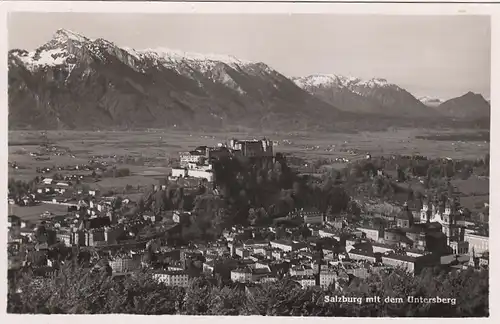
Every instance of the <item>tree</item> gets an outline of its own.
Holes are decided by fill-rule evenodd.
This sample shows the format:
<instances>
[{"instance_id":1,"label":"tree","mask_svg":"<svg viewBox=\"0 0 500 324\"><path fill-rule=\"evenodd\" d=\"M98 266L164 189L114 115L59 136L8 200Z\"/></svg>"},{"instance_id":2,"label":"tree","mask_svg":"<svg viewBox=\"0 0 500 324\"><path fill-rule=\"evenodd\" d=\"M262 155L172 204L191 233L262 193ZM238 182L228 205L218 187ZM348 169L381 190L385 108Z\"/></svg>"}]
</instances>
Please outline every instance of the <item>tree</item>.
<instances>
[{"instance_id":1,"label":"tree","mask_svg":"<svg viewBox=\"0 0 500 324\"><path fill-rule=\"evenodd\" d=\"M407 202L408 201L413 201L415 197L415 195L413 189L410 187L408 190Z\"/></svg>"},{"instance_id":2,"label":"tree","mask_svg":"<svg viewBox=\"0 0 500 324\"><path fill-rule=\"evenodd\" d=\"M178 187L174 192L172 199L172 204L174 208L178 209L182 209L183 205L184 192L182 187Z\"/></svg>"},{"instance_id":3,"label":"tree","mask_svg":"<svg viewBox=\"0 0 500 324\"><path fill-rule=\"evenodd\" d=\"M404 299L403 303L330 303L325 301L325 296L333 296L340 293L333 285L325 290L314 287L304 289L291 280L283 279L271 283L257 284L250 292L243 291L230 284L222 282L215 283L202 277L193 279L187 288L167 286L154 280L150 272L144 271L119 279L110 277L103 273L90 271L80 267L68 265L63 267L53 278L46 278L36 284L32 273L27 273L17 278L10 277L7 311L11 313L60 314L101 314L106 313L212 315L256 315L279 316L323 316L418 317L489 317L489 270L469 270L448 273L439 268L435 269L429 268L414 276L401 269L396 268L391 271L373 273L364 280L352 279L350 283L339 281L343 286L342 296L361 298L374 296L395 297L408 296L434 298L452 298L455 303L412 303Z\"/></svg>"},{"instance_id":4,"label":"tree","mask_svg":"<svg viewBox=\"0 0 500 324\"><path fill-rule=\"evenodd\" d=\"M406 176L404 171L403 168L402 168L398 165L396 169L397 173L397 181L400 182L404 182L406 180Z\"/></svg>"},{"instance_id":5,"label":"tree","mask_svg":"<svg viewBox=\"0 0 500 324\"><path fill-rule=\"evenodd\" d=\"M117 210L121 209L122 205L123 198L119 196L117 197L113 200L113 206L112 204L113 210Z\"/></svg>"},{"instance_id":6,"label":"tree","mask_svg":"<svg viewBox=\"0 0 500 324\"><path fill-rule=\"evenodd\" d=\"M250 208L248 214L248 219L250 224L253 225L259 225L265 223L268 219L268 215L265 209L261 207L259 208Z\"/></svg>"},{"instance_id":7,"label":"tree","mask_svg":"<svg viewBox=\"0 0 500 324\"><path fill-rule=\"evenodd\" d=\"M143 197L140 197L138 202L137 203L138 211L141 213L145 211L145 202Z\"/></svg>"},{"instance_id":8,"label":"tree","mask_svg":"<svg viewBox=\"0 0 500 324\"><path fill-rule=\"evenodd\" d=\"M166 192L163 190L158 190L153 194L152 199L154 203L154 206L153 211L155 214L159 214L163 211L167 210L168 206L168 200L167 202Z\"/></svg>"},{"instance_id":9,"label":"tree","mask_svg":"<svg viewBox=\"0 0 500 324\"><path fill-rule=\"evenodd\" d=\"M461 179L466 180L469 178L473 171L471 166L467 164L468 165L464 165L460 173L460 175Z\"/></svg>"}]
</instances>

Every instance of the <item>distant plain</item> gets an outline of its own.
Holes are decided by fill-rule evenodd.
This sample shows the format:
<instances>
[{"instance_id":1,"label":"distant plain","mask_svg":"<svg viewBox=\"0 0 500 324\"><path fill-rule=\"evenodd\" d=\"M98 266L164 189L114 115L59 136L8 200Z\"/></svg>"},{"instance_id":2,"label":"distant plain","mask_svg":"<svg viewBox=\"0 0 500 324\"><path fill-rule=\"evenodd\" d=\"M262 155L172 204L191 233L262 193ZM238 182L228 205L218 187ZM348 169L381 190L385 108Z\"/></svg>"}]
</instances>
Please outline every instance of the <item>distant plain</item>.
<instances>
[{"instance_id":1,"label":"distant plain","mask_svg":"<svg viewBox=\"0 0 500 324\"><path fill-rule=\"evenodd\" d=\"M9 131L9 162L17 162L19 169L9 168L9 177L25 181L31 180L37 175L35 167L80 165L88 163L93 156L107 155L143 159L149 162L141 163L116 162L113 157L107 159L111 165L116 163L118 168L130 168L131 176L118 178L104 178L95 185L102 189L116 189L123 188L128 184L134 186L145 186L156 184L159 178L166 177L170 171L168 159L178 157L179 152L190 150L202 145L213 146L232 138L247 139L267 137L275 141L275 152L290 154L312 161L322 158L330 159L345 158L351 161L364 158L368 152L374 156L388 156L396 154L409 155L417 154L432 158L447 157L454 159L475 159L484 157L490 150L490 143L483 141L443 141L420 139L416 136L452 133L458 132L444 130L440 131L420 129L395 129L383 132L335 133L289 133L269 132L255 133L201 132L197 133L193 132L170 130L128 131L46 131L46 140L53 145L67 149L70 154L59 155L50 155L50 160L39 161L28 153L39 151L39 146L44 140L40 131ZM489 194L489 181L480 181L458 183L462 192L475 191L479 197ZM62 174L73 173L90 173L83 171L58 171ZM345 163L332 163L331 167L340 168ZM463 134L475 130L461 130ZM471 205L477 203L477 197Z\"/></svg>"},{"instance_id":2,"label":"distant plain","mask_svg":"<svg viewBox=\"0 0 500 324\"><path fill-rule=\"evenodd\" d=\"M309 133L305 132L289 133L274 132L250 133L233 133L223 132L217 133L155 130L147 131L100 131L96 132L74 131L46 131L48 140L55 145L69 148L77 157L86 160L92 155L105 155L105 154L153 157L166 156L175 156L180 151L189 150L201 145L216 145L221 142L225 142L232 138L246 139L267 137L276 142L274 151L286 153L294 153L299 156L314 158L323 157L327 158L344 157L350 155L340 151L342 148L360 151L363 155L367 153L375 155L408 154L418 154L430 157L448 157L456 159L473 159L489 152L489 143L482 141L439 141L423 139L417 139L416 136L433 134L456 133L456 131L441 131L417 129L396 129L382 132L336 133ZM18 159L20 151L28 151L37 147L36 143L41 143L40 131L9 131L9 159ZM75 159L63 155L58 163L65 163ZM462 130L463 133L474 132L476 130Z\"/></svg>"}]
</instances>

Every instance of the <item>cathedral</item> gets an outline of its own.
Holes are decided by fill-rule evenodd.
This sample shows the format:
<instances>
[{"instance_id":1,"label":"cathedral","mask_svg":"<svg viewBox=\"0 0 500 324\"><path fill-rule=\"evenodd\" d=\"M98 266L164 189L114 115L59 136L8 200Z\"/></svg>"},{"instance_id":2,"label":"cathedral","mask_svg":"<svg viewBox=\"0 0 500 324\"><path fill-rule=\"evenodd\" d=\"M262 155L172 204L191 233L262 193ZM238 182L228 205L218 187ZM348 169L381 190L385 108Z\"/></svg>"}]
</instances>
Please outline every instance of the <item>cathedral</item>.
<instances>
[{"instance_id":1,"label":"cathedral","mask_svg":"<svg viewBox=\"0 0 500 324\"><path fill-rule=\"evenodd\" d=\"M457 220L461 217L461 215L457 208L458 202L453 200L448 200L445 202L439 202L436 198L434 201L424 200L420 214L420 223L439 223L442 227L442 231L447 237L448 244L452 241L461 241L460 234L460 228L457 224Z\"/></svg>"}]
</instances>

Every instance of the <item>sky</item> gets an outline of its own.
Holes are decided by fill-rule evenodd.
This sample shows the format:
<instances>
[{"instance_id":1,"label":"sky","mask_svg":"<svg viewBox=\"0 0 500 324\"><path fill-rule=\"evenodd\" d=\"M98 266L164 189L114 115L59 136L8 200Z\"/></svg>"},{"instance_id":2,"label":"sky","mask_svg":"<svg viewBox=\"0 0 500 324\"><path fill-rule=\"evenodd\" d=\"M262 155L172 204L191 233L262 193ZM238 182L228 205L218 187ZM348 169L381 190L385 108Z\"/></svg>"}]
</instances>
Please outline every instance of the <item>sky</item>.
<instances>
[{"instance_id":1,"label":"sky","mask_svg":"<svg viewBox=\"0 0 500 324\"><path fill-rule=\"evenodd\" d=\"M317 14L194 14L52 13L9 13L8 22L9 49L15 48L32 50L49 41L57 29L65 28L91 38L104 38L118 45L140 49L162 47L200 53L226 54L250 61L264 62L286 76L304 76L314 74L335 74L369 79L374 77L383 78L404 88L417 97L425 96L446 99L462 95L469 91L480 93L486 98L490 98L491 32L489 16L404 16Z\"/></svg>"}]
</instances>

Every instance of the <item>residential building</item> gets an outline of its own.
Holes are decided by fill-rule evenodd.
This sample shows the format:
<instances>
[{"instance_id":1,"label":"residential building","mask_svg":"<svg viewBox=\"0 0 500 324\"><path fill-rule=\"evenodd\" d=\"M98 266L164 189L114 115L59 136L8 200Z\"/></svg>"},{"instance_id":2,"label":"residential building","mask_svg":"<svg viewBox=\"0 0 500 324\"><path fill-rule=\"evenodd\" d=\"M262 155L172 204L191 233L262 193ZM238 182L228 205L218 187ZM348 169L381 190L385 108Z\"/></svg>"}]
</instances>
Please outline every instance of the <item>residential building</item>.
<instances>
[{"instance_id":1,"label":"residential building","mask_svg":"<svg viewBox=\"0 0 500 324\"><path fill-rule=\"evenodd\" d=\"M340 236L334 231L326 229L320 229L318 232L318 233L321 238L330 237L335 239L338 241L340 241Z\"/></svg>"},{"instance_id":2,"label":"residential building","mask_svg":"<svg viewBox=\"0 0 500 324\"><path fill-rule=\"evenodd\" d=\"M182 168L172 168L171 173L172 177L180 178L187 177L188 177L188 169Z\"/></svg>"},{"instance_id":3,"label":"residential building","mask_svg":"<svg viewBox=\"0 0 500 324\"><path fill-rule=\"evenodd\" d=\"M372 249L373 253L383 253L381 254L387 253L394 252L394 247L391 245L386 244L382 243L372 243Z\"/></svg>"},{"instance_id":4,"label":"residential building","mask_svg":"<svg viewBox=\"0 0 500 324\"><path fill-rule=\"evenodd\" d=\"M374 242L379 242L379 238L383 238L383 229L378 229L366 227L358 227L357 230L362 232L365 236L365 238Z\"/></svg>"},{"instance_id":5,"label":"residential building","mask_svg":"<svg viewBox=\"0 0 500 324\"><path fill-rule=\"evenodd\" d=\"M204 179L209 182L213 182L214 180L214 174L212 170L207 170L191 168L172 168L172 177L177 178L185 178L189 177L194 178Z\"/></svg>"},{"instance_id":6,"label":"residential building","mask_svg":"<svg viewBox=\"0 0 500 324\"><path fill-rule=\"evenodd\" d=\"M469 253L469 242L467 241L450 241L449 245L455 255L459 254L460 255Z\"/></svg>"},{"instance_id":7,"label":"residential building","mask_svg":"<svg viewBox=\"0 0 500 324\"><path fill-rule=\"evenodd\" d=\"M53 181L53 179L51 178L44 178L42 181L43 184L47 185L51 185Z\"/></svg>"},{"instance_id":8,"label":"residential building","mask_svg":"<svg viewBox=\"0 0 500 324\"><path fill-rule=\"evenodd\" d=\"M411 248L413 249L409 249L405 250L406 255L417 258L423 256L427 254L427 253L420 249L419 249Z\"/></svg>"},{"instance_id":9,"label":"residential building","mask_svg":"<svg viewBox=\"0 0 500 324\"><path fill-rule=\"evenodd\" d=\"M275 282L279 279L275 276L270 275L268 276L264 276L259 279L259 282L262 283Z\"/></svg>"},{"instance_id":10,"label":"residential building","mask_svg":"<svg viewBox=\"0 0 500 324\"><path fill-rule=\"evenodd\" d=\"M178 286L185 287L189 286L189 277L186 271L172 271L164 270L162 271L157 271L153 274L153 278L157 280L158 282L163 283L168 286Z\"/></svg>"},{"instance_id":11,"label":"residential building","mask_svg":"<svg viewBox=\"0 0 500 324\"><path fill-rule=\"evenodd\" d=\"M354 267L351 269L347 270L347 273L353 275L353 276L358 278L365 279L368 277L369 277L370 273L368 269L364 267Z\"/></svg>"},{"instance_id":12,"label":"residential building","mask_svg":"<svg viewBox=\"0 0 500 324\"><path fill-rule=\"evenodd\" d=\"M312 287L316 285L316 281L314 277L315 276L310 275L308 276L296 276L291 278L302 286L301 287L305 289L305 288Z\"/></svg>"},{"instance_id":13,"label":"residential building","mask_svg":"<svg viewBox=\"0 0 500 324\"><path fill-rule=\"evenodd\" d=\"M252 279L252 272L250 268L238 268L240 269L235 269L231 271L231 280L235 282L250 282Z\"/></svg>"},{"instance_id":14,"label":"residential building","mask_svg":"<svg viewBox=\"0 0 500 324\"><path fill-rule=\"evenodd\" d=\"M273 249L271 253L272 258L276 259L277 260L281 260L283 258L284 254L284 252L282 250L278 249Z\"/></svg>"},{"instance_id":15,"label":"residential building","mask_svg":"<svg viewBox=\"0 0 500 324\"><path fill-rule=\"evenodd\" d=\"M72 246L73 244L73 237L72 232L68 229L69 230L64 230L58 230L56 234L57 239L61 242L63 242L65 246Z\"/></svg>"},{"instance_id":16,"label":"residential building","mask_svg":"<svg viewBox=\"0 0 500 324\"><path fill-rule=\"evenodd\" d=\"M334 271L329 269L325 269L320 271L319 278L320 286L325 288L330 286L331 284L335 284L335 282L337 278L337 272Z\"/></svg>"},{"instance_id":17,"label":"residential building","mask_svg":"<svg viewBox=\"0 0 500 324\"><path fill-rule=\"evenodd\" d=\"M122 257L117 257L112 260L109 261L109 264L113 271L113 272L120 273L132 271L140 269L141 266L140 261L129 256L120 256Z\"/></svg>"},{"instance_id":18,"label":"residential building","mask_svg":"<svg viewBox=\"0 0 500 324\"><path fill-rule=\"evenodd\" d=\"M398 254L394 254L386 255L382 256L382 263L387 266L395 267L399 267L407 271L412 274L418 274L426 267L430 267L439 266L441 263L441 254L435 253L427 254L419 257L413 257L406 255Z\"/></svg>"},{"instance_id":19,"label":"residential building","mask_svg":"<svg viewBox=\"0 0 500 324\"><path fill-rule=\"evenodd\" d=\"M263 278L267 278L271 276L271 272L269 268L258 268L256 267L251 269L252 278L250 279L254 282L259 281Z\"/></svg>"},{"instance_id":20,"label":"residential building","mask_svg":"<svg viewBox=\"0 0 500 324\"><path fill-rule=\"evenodd\" d=\"M257 250L257 249L260 251L264 249L269 247L269 243L266 241L247 240L243 242L243 247L248 248L253 248L256 253L258 253Z\"/></svg>"},{"instance_id":21,"label":"residential building","mask_svg":"<svg viewBox=\"0 0 500 324\"><path fill-rule=\"evenodd\" d=\"M252 252L252 249L241 247L237 247L235 250L235 254L239 256L239 257L244 259L245 258L249 257Z\"/></svg>"},{"instance_id":22,"label":"residential building","mask_svg":"<svg viewBox=\"0 0 500 324\"><path fill-rule=\"evenodd\" d=\"M390 255L386 255L382 256L382 263L385 265L395 267L399 267L404 269L411 273L415 273L415 266L417 258L405 255L391 254Z\"/></svg>"},{"instance_id":23,"label":"residential building","mask_svg":"<svg viewBox=\"0 0 500 324\"><path fill-rule=\"evenodd\" d=\"M290 213L289 216L291 218L297 217L303 219L304 223L312 225L315 224L319 225L323 225L325 221L325 217L323 213L321 212L316 208L312 208L306 209L303 208L299 210L296 210Z\"/></svg>"},{"instance_id":24,"label":"residential building","mask_svg":"<svg viewBox=\"0 0 500 324\"><path fill-rule=\"evenodd\" d=\"M348 226L348 222L342 217L338 218L338 217L331 216L327 216L326 219L326 223L330 225L337 230L341 230L347 227Z\"/></svg>"},{"instance_id":25,"label":"residential building","mask_svg":"<svg viewBox=\"0 0 500 324\"><path fill-rule=\"evenodd\" d=\"M289 274L292 276L311 276L315 273L313 273L313 268L309 266L305 265L295 265L297 266L292 266L289 270Z\"/></svg>"},{"instance_id":26,"label":"residential building","mask_svg":"<svg viewBox=\"0 0 500 324\"><path fill-rule=\"evenodd\" d=\"M188 170L188 176L190 177L204 179L208 181L209 182L213 182L214 180L214 174L212 170L203 170L192 169Z\"/></svg>"},{"instance_id":27,"label":"residential building","mask_svg":"<svg viewBox=\"0 0 500 324\"><path fill-rule=\"evenodd\" d=\"M358 260L358 261L362 260L371 262L375 263L376 262L376 258L372 252L353 249L348 252L349 258L353 260Z\"/></svg>"},{"instance_id":28,"label":"residential building","mask_svg":"<svg viewBox=\"0 0 500 324\"><path fill-rule=\"evenodd\" d=\"M270 241L270 246L273 248L279 249L285 252L289 252L294 251L295 244L294 243L290 241L280 240Z\"/></svg>"},{"instance_id":29,"label":"residential building","mask_svg":"<svg viewBox=\"0 0 500 324\"><path fill-rule=\"evenodd\" d=\"M468 242L469 244L469 253L473 253L473 251L476 255L480 255L485 252L489 250L489 237L481 235L466 232L464 235L464 241Z\"/></svg>"}]
</instances>

